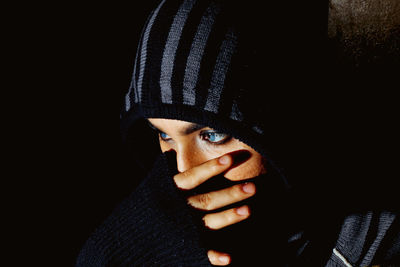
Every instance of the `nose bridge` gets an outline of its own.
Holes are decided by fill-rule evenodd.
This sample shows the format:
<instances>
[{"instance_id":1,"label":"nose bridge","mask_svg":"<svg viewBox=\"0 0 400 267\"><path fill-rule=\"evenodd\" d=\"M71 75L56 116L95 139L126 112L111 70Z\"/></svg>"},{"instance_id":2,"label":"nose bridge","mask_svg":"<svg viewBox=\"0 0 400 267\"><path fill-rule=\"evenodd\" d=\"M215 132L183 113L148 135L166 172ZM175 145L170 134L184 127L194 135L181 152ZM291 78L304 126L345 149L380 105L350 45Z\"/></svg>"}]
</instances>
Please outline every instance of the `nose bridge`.
<instances>
[{"instance_id":1,"label":"nose bridge","mask_svg":"<svg viewBox=\"0 0 400 267\"><path fill-rule=\"evenodd\" d=\"M196 166L196 162L195 153L194 149L189 145L191 144L180 144L176 149L177 168L179 172L183 172L195 166Z\"/></svg>"}]
</instances>

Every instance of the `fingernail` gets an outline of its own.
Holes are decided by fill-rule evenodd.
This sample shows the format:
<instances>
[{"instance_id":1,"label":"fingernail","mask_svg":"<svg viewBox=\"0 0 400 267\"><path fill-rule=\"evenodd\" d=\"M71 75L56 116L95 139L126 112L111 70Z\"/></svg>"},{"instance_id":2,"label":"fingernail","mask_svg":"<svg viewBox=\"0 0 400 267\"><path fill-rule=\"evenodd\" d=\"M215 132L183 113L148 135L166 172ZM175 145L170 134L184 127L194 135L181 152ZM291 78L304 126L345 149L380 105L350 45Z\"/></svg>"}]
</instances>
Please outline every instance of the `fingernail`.
<instances>
[{"instance_id":1,"label":"fingernail","mask_svg":"<svg viewBox=\"0 0 400 267\"><path fill-rule=\"evenodd\" d=\"M219 159L219 163L225 165L229 163L230 161L230 157L227 155L224 156L220 158Z\"/></svg>"},{"instance_id":2,"label":"fingernail","mask_svg":"<svg viewBox=\"0 0 400 267\"><path fill-rule=\"evenodd\" d=\"M246 193L254 193L255 191L255 185L252 183L246 183L242 186L242 190Z\"/></svg>"},{"instance_id":3,"label":"fingernail","mask_svg":"<svg viewBox=\"0 0 400 267\"><path fill-rule=\"evenodd\" d=\"M243 206L236 209L237 214L244 216L242 215L248 215L249 213L248 207L247 206Z\"/></svg>"},{"instance_id":4,"label":"fingernail","mask_svg":"<svg viewBox=\"0 0 400 267\"><path fill-rule=\"evenodd\" d=\"M229 263L229 257L227 256L219 256L218 258L220 262L225 264Z\"/></svg>"}]
</instances>

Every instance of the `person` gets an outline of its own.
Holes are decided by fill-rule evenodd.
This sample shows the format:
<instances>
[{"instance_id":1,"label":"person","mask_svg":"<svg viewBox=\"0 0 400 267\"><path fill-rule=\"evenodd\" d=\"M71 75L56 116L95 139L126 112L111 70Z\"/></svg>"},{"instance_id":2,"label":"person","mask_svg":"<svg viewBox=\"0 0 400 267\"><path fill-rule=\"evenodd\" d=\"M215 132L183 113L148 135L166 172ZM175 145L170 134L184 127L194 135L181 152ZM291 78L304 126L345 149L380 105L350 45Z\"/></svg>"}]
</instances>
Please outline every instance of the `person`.
<instances>
[{"instance_id":1,"label":"person","mask_svg":"<svg viewBox=\"0 0 400 267\"><path fill-rule=\"evenodd\" d=\"M319 71L315 64L321 60L313 42L301 43L293 49L298 34L287 35L283 27L273 27L274 16L267 18L254 5L250 8L231 1L205 0L162 0L150 15L143 29L135 61L132 81L121 117L121 128L127 144L144 171L138 173L133 167L128 174L141 182L131 195L124 200L87 241L79 254L76 266L265 266L361 266L396 262L400 254L399 216L391 210L351 210L331 209L328 201L332 196L327 190L332 184L319 189L327 196L313 193L317 173L310 169L308 162L320 158L319 141L324 139L323 123L316 124L315 107L321 105L309 99L318 83L317 79L308 79L306 73ZM310 89L300 91L286 89L306 82ZM155 141L155 134L148 135L148 129L156 132L159 148L151 150ZM315 196L324 205L325 209L315 208ZM261 28L268 32L268 41L257 31ZM290 19L293 13L278 13L284 19ZM268 6L279 11L280 4ZM313 36L312 32L303 32L304 36Z\"/></svg>"}]
</instances>

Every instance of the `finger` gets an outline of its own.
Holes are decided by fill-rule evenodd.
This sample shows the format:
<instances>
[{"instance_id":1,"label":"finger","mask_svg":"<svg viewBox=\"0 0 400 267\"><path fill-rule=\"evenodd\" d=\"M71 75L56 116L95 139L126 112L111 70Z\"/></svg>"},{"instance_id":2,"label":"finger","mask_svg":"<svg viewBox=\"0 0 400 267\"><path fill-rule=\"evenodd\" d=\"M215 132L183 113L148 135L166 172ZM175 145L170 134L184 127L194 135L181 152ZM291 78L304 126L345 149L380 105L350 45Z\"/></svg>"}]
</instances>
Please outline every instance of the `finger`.
<instances>
[{"instance_id":1,"label":"finger","mask_svg":"<svg viewBox=\"0 0 400 267\"><path fill-rule=\"evenodd\" d=\"M240 184L224 189L203 194L192 196L188 198L188 202L192 207L203 210L214 210L246 199L254 195L256 191L256 187L255 187L254 183L243 183L245 184Z\"/></svg>"},{"instance_id":2,"label":"finger","mask_svg":"<svg viewBox=\"0 0 400 267\"><path fill-rule=\"evenodd\" d=\"M230 255L225 253L223 253L213 250L209 250L207 254L208 254L208 257L211 264L218 266L224 266L230 264L231 260Z\"/></svg>"},{"instance_id":3,"label":"finger","mask_svg":"<svg viewBox=\"0 0 400 267\"><path fill-rule=\"evenodd\" d=\"M192 168L184 172L178 174L174 176L174 180L176 184L179 188L187 190L192 189L196 187L212 177L217 175L228 169L232 163L232 155L226 154L218 158L212 159L198 166Z\"/></svg>"},{"instance_id":4,"label":"finger","mask_svg":"<svg viewBox=\"0 0 400 267\"><path fill-rule=\"evenodd\" d=\"M207 227L213 230L217 230L233 224L237 223L246 219L250 216L250 211L249 207L246 205L241 207L237 208L228 209L228 210L216 213L208 214L203 217L204 222Z\"/></svg>"}]
</instances>

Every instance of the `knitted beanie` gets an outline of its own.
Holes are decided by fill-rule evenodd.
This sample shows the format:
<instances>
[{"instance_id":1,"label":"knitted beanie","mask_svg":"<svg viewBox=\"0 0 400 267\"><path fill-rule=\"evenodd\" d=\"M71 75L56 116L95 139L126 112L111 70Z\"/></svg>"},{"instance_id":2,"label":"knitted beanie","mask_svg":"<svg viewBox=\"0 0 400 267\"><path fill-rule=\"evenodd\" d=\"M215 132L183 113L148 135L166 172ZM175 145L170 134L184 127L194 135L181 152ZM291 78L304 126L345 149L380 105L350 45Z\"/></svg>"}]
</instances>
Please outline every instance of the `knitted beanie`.
<instances>
[{"instance_id":1,"label":"knitted beanie","mask_svg":"<svg viewBox=\"0 0 400 267\"><path fill-rule=\"evenodd\" d=\"M285 95L288 77L298 81L302 73L297 69L291 72L295 67L294 51L287 49L290 41L285 32L260 12L257 4L243 6L235 1L201 0L163 0L151 13L143 29L138 48L131 85L125 99L125 108L122 113L122 130L123 134L131 125L133 120L139 117L150 118L164 118L175 119L197 123L230 134L253 148L270 160L278 150L273 147L281 149L286 140L282 142L277 139L285 139L286 125L291 125L287 119L289 102ZM293 63L288 64L287 58L292 58ZM268 33L268 40L263 34Z\"/></svg>"}]
</instances>

